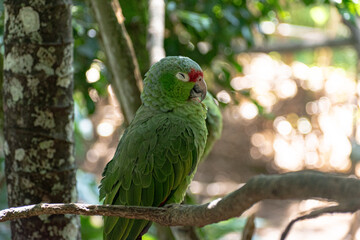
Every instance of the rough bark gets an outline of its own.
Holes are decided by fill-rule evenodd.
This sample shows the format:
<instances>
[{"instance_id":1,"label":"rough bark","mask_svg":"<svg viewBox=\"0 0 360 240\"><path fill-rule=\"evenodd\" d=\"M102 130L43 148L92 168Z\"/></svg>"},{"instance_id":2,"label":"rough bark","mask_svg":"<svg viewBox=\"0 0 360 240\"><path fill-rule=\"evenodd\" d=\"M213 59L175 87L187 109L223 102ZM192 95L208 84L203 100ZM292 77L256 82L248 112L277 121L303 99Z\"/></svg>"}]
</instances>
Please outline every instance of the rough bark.
<instances>
[{"instance_id":1,"label":"rough bark","mask_svg":"<svg viewBox=\"0 0 360 240\"><path fill-rule=\"evenodd\" d=\"M5 167L8 195L8 205L12 207L47 202L54 203L59 202L68 203L77 201L75 160L73 154L73 70L72 66L73 56L73 42L71 20L71 0L55 0L51 1L39 0L28 1L24 0L9 1L5 0L5 25L4 42L5 46L4 67L3 99L4 117L4 129L5 141L4 145L5 159ZM74 239L79 238L79 218L75 215L62 215L39 216L11 221L12 239Z\"/></svg>"},{"instance_id":2,"label":"rough bark","mask_svg":"<svg viewBox=\"0 0 360 240\"><path fill-rule=\"evenodd\" d=\"M112 81L113 89L120 103L122 111L125 117L127 124L134 118L136 111L141 105L140 94L140 90L142 87L142 80L133 47L124 25L120 6L118 1L112 1L108 0L104 1L94 0L89 0L90 4L96 20L99 26L104 49L107 58L107 62L113 77Z\"/></svg>"}]
</instances>

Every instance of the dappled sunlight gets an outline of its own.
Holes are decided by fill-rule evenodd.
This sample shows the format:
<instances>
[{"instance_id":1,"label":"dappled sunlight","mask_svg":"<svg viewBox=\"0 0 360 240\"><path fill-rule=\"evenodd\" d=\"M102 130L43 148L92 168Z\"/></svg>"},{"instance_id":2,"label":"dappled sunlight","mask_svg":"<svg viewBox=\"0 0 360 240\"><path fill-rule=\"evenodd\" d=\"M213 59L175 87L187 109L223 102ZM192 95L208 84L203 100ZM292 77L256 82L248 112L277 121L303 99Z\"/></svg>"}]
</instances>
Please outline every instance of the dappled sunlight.
<instances>
[{"instance_id":1,"label":"dappled sunlight","mask_svg":"<svg viewBox=\"0 0 360 240\"><path fill-rule=\"evenodd\" d=\"M86 158L82 167L88 171L101 173L104 162L110 161L115 152L119 137L119 127L124 123L124 116L120 111L119 104L113 91L110 84L107 88L108 96L106 99L98 98L97 104L102 107L97 107L95 112L91 117L91 119L85 118L79 121L79 129L85 139L91 142L91 145L85 154ZM96 91L94 88L90 90Z\"/></svg>"},{"instance_id":2,"label":"dappled sunlight","mask_svg":"<svg viewBox=\"0 0 360 240\"><path fill-rule=\"evenodd\" d=\"M291 138L287 139L280 135L276 135L273 145L275 152L274 157L274 161L277 166L281 168L293 171L299 170L303 168L304 148L304 142L301 136L294 134Z\"/></svg>"},{"instance_id":3,"label":"dappled sunlight","mask_svg":"<svg viewBox=\"0 0 360 240\"><path fill-rule=\"evenodd\" d=\"M267 160L272 158L276 167L286 171L292 171L310 168L321 170L347 172L353 167L350 157L352 150L352 144L359 144L360 140L359 120L357 120L357 110L356 101L360 88L353 75L341 68L326 66L309 66L298 61L294 61L288 65L266 54L243 54L238 57L240 63L245 64L243 74L232 78L230 84L237 91L249 91L250 97L259 103L267 113L274 112L277 117L272 120L260 120L258 107L244 96L238 100L239 104L232 104L231 116L241 122L255 121L272 122L272 128L267 124L250 134L252 147L248 150L252 158ZM219 100L225 103L230 103L229 94L222 90L217 96ZM302 95L298 96L300 90Z\"/></svg>"},{"instance_id":4,"label":"dappled sunlight","mask_svg":"<svg viewBox=\"0 0 360 240\"><path fill-rule=\"evenodd\" d=\"M108 137L108 136L112 135L115 129L114 128L114 124L113 126L112 122L107 121L103 121L99 124L98 124L97 128L97 132L100 136L104 137Z\"/></svg>"},{"instance_id":5,"label":"dappled sunlight","mask_svg":"<svg viewBox=\"0 0 360 240\"><path fill-rule=\"evenodd\" d=\"M88 83L93 83L97 82L100 78L101 63L96 61L95 62L91 64L90 68L86 71L86 79Z\"/></svg>"},{"instance_id":6,"label":"dappled sunlight","mask_svg":"<svg viewBox=\"0 0 360 240\"><path fill-rule=\"evenodd\" d=\"M274 135L270 131L260 133L256 133L251 136L251 142L253 146L250 150L250 155L255 159L259 159L263 154L263 156L267 156L269 157L273 155L274 150L272 144L273 139Z\"/></svg>"},{"instance_id":7,"label":"dappled sunlight","mask_svg":"<svg viewBox=\"0 0 360 240\"><path fill-rule=\"evenodd\" d=\"M220 200L222 199L220 198L218 198L210 202L207 208L210 209L215 208Z\"/></svg>"},{"instance_id":8,"label":"dappled sunlight","mask_svg":"<svg viewBox=\"0 0 360 240\"><path fill-rule=\"evenodd\" d=\"M240 114L244 119L249 120L254 119L258 114L258 109L255 104L254 104L250 102L244 102L240 105L239 112Z\"/></svg>"},{"instance_id":9,"label":"dappled sunlight","mask_svg":"<svg viewBox=\"0 0 360 240\"><path fill-rule=\"evenodd\" d=\"M205 197L204 202L206 202L215 197L219 196L223 196L230 192L234 191L244 185L231 181L221 181L210 183L206 183L194 180L190 183L189 190L192 194L203 196Z\"/></svg>"},{"instance_id":10,"label":"dappled sunlight","mask_svg":"<svg viewBox=\"0 0 360 240\"><path fill-rule=\"evenodd\" d=\"M218 92L216 96L218 100L224 103L230 103L231 99L230 95L224 90L221 90L223 91Z\"/></svg>"}]
</instances>

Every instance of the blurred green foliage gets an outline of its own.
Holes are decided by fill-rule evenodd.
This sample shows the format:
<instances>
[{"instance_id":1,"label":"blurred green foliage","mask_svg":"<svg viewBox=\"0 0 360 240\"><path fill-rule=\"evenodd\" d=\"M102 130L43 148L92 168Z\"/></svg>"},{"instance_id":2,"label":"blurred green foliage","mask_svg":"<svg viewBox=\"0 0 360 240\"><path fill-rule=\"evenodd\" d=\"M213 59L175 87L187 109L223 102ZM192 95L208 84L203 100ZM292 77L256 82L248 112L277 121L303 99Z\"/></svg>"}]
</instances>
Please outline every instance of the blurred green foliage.
<instances>
[{"instance_id":1,"label":"blurred green foliage","mask_svg":"<svg viewBox=\"0 0 360 240\"><path fill-rule=\"evenodd\" d=\"M94 224L91 220L92 216L81 216L81 238L85 240L99 240L103 239L103 235L102 233L103 231L102 227L100 227Z\"/></svg>"},{"instance_id":2,"label":"blurred green foliage","mask_svg":"<svg viewBox=\"0 0 360 240\"><path fill-rule=\"evenodd\" d=\"M149 67L149 55L146 50L147 37L148 13L147 9L148 5L148 0L129 1L127 0L119 0L125 20L126 28L129 34L132 41L139 65L140 71L143 76L147 71Z\"/></svg>"},{"instance_id":3,"label":"blurred green foliage","mask_svg":"<svg viewBox=\"0 0 360 240\"><path fill-rule=\"evenodd\" d=\"M202 228L201 228L203 240L215 240L220 239L226 235L230 233L235 233L240 234L242 231L246 223L246 218L233 218L231 219L214 224L207 225Z\"/></svg>"},{"instance_id":4,"label":"blurred green foliage","mask_svg":"<svg viewBox=\"0 0 360 240\"><path fill-rule=\"evenodd\" d=\"M259 26L260 22L265 20L277 23L283 21L290 23L313 27L324 27L329 18L330 7L334 5L346 20L354 21L356 15L360 15L360 5L350 0L344 0L339 3L327 0L293 0L289 1L267 0L166 0L166 15L165 48L167 55L183 55L194 59L210 73L209 84L212 88L223 88L235 93L229 82L233 75L242 71L242 66L238 64L235 58L236 53L234 49L241 48L245 49L254 46L255 38L266 38L261 31ZM108 79L112 76L105 67L106 63L105 55L100 47L98 26L94 22L87 4L83 1L75 0L72 12L73 16L74 50L74 73L75 87L74 91L75 107L75 133L77 158L81 165L81 159L85 157L87 139L81 131L80 121L85 120L95 111L95 103L89 94L93 89L100 96L107 96ZM142 75L149 69L149 61L146 49L146 41L148 17L146 0L132 1L120 0L127 29L133 42ZM241 218L226 221L204 227L201 231L205 239L217 239L230 232L240 232L245 223ZM91 203L98 203L97 194L97 186L94 176L78 171L78 187L80 201ZM81 216L82 239L102 239L102 229L97 218ZM345 67L349 66L348 59L355 52L346 50L346 56L342 50L341 54L335 51L334 64ZM86 80L86 73L94 62L100 66L100 77L98 81L91 83ZM0 0L0 56L4 54L3 38L4 16L3 0ZM296 54L296 58L306 63L311 63L314 58L313 52L303 51ZM0 185L0 209L7 208L5 183ZM0 226L0 239L9 239L9 224L3 222ZM4 177L3 156L0 156L0 183ZM153 230L144 239L155 239ZM250 98L249 91L239 93ZM254 102L262 114L263 109L258 103Z\"/></svg>"},{"instance_id":5,"label":"blurred green foliage","mask_svg":"<svg viewBox=\"0 0 360 240\"><path fill-rule=\"evenodd\" d=\"M74 93L78 95L77 102L81 109L85 109L87 113L92 114L95 110L95 105L89 94L90 89L95 89L101 97L102 96L106 95L107 83L106 77L108 77L106 69L103 69L100 79L93 83L86 82L86 73L87 71L95 60L105 61L105 55L100 49L98 39L95 37L98 33L97 27L90 14L90 10L84 1L74 1L74 6L72 10L73 19L72 23L74 31L73 30L74 40L74 72L75 88Z\"/></svg>"}]
</instances>

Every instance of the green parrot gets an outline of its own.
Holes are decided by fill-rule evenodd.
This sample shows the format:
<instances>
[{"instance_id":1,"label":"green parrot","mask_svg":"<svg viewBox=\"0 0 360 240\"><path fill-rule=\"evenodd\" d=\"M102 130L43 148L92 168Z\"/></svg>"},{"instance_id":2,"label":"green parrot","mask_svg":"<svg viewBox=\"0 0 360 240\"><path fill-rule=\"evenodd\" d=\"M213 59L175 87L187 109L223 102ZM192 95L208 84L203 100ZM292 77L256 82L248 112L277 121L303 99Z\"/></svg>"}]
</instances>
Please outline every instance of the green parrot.
<instances>
[{"instance_id":1,"label":"green parrot","mask_svg":"<svg viewBox=\"0 0 360 240\"><path fill-rule=\"evenodd\" d=\"M222 115L217 103L214 97L208 92L204 100L203 101L204 104L207 108L206 125L208 132L208 134L205 149L201 159L202 162L207 156L210 152L214 144L221 136L223 126Z\"/></svg>"},{"instance_id":2,"label":"green parrot","mask_svg":"<svg viewBox=\"0 0 360 240\"><path fill-rule=\"evenodd\" d=\"M105 167L100 187L100 200L104 199L104 204L119 205L160 206L172 203L180 203L183 199L187 188L194 175L199 161L204 152L207 136L207 130L205 121L206 115L206 106L201 102L205 97L207 91L201 68L197 63L187 57L173 56L164 58L153 65L147 73L144 80L144 88L141 95L142 105L137 111L135 117L125 132L119 143L113 159ZM122 239L126 240L142 239L142 235L146 232L150 225L150 221L110 217L104 217L104 239L118 240Z\"/></svg>"}]
</instances>

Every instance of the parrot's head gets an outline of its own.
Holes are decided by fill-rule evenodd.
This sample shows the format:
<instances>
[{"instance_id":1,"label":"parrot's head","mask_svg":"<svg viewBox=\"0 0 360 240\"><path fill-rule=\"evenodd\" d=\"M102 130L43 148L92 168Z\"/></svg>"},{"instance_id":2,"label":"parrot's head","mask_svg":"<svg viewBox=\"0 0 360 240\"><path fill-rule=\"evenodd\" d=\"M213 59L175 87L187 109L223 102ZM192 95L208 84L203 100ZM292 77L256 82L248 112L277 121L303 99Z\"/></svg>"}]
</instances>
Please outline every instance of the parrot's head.
<instances>
[{"instance_id":1,"label":"parrot's head","mask_svg":"<svg viewBox=\"0 0 360 240\"><path fill-rule=\"evenodd\" d=\"M159 105L159 103L167 105L180 104L190 101L200 102L205 98L207 90L206 84L203 78L203 72L199 65L194 61L187 57L175 56L170 56L163 59L153 65L147 73L144 82L144 89L141 97L144 104L152 105L153 104Z\"/></svg>"}]
</instances>

